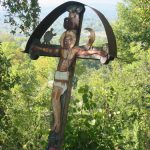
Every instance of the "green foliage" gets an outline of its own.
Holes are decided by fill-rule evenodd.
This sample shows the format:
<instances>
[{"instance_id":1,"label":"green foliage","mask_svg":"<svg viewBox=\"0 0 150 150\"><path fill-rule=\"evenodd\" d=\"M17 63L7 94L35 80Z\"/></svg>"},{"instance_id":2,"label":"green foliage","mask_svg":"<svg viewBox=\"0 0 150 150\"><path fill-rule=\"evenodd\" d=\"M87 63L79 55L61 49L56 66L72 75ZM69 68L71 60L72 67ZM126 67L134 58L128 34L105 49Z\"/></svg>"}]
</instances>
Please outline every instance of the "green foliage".
<instances>
[{"instance_id":1,"label":"green foliage","mask_svg":"<svg viewBox=\"0 0 150 150\"><path fill-rule=\"evenodd\" d=\"M8 138L7 133L8 130L11 126L12 125L11 118L8 113L8 106L9 108L12 104L11 98L12 100L11 88L13 88L16 83L16 81L18 78L12 75L11 65L10 61L5 55L2 49L2 45L0 45L0 60L1 64L0 69L1 70L0 75L0 117L1 121L0 126L1 130L0 139L0 145L3 145Z\"/></svg>"},{"instance_id":2,"label":"green foliage","mask_svg":"<svg viewBox=\"0 0 150 150\"><path fill-rule=\"evenodd\" d=\"M15 32L16 34L16 30L20 29L20 32L22 32L26 34L27 35L29 35L37 25L38 23L40 8L38 2L38 0L20 0L22 1L16 0L2 0L1 2L0 0L0 5L1 5L6 9L7 13L7 15L5 15L5 23L8 23L13 27L11 32L14 34Z\"/></svg>"},{"instance_id":3,"label":"green foliage","mask_svg":"<svg viewBox=\"0 0 150 150\"><path fill-rule=\"evenodd\" d=\"M1 98L0 103L1 121L0 125L1 129L0 139L0 143L2 150L11 150L16 149L20 150L25 149L31 150L38 149L40 150L46 147L47 137L49 131L50 121L49 122L50 114L49 110L50 106L49 100L50 98L50 91L48 87L47 80L49 72L52 72L55 65L55 59L46 59L44 62L42 58L35 62L37 63L31 61L29 57L21 52L20 45L19 41L12 40L12 42L3 42L0 48L1 73L0 92L0 96ZM49 79L51 80L53 74L51 73ZM53 66L49 70L47 66Z\"/></svg>"},{"instance_id":4,"label":"green foliage","mask_svg":"<svg viewBox=\"0 0 150 150\"><path fill-rule=\"evenodd\" d=\"M150 32L149 28L150 24L150 1L148 0L124 0L124 3L120 3L118 6L118 15L119 17L115 25L114 24L114 29L116 34L117 40L117 44L120 51L119 55L126 58L129 62L131 61L131 54L129 50L129 44L132 42L138 42L142 45L143 49L148 49L150 42ZM127 59L127 57L130 58L130 60Z\"/></svg>"}]
</instances>

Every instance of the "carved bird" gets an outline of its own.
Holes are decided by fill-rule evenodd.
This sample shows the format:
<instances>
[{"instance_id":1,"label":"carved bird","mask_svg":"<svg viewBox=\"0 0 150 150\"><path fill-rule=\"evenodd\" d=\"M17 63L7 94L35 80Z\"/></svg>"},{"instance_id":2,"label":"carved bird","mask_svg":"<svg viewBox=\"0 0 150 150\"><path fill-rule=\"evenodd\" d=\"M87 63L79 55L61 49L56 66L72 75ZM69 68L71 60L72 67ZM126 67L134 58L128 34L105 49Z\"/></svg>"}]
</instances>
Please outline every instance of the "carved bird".
<instances>
[{"instance_id":1,"label":"carved bird","mask_svg":"<svg viewBox=\"0 0 150 150\"><path fill-rule=\"evenodd\" d=\"M90 33L89 37L87 38L89 38L87 43L84 47L87 49L93 48L92 47L92 46L95 40L95 31L93 29L89 28L85 28L85 30L89 31Z\"/></svg>"}]
</instances>

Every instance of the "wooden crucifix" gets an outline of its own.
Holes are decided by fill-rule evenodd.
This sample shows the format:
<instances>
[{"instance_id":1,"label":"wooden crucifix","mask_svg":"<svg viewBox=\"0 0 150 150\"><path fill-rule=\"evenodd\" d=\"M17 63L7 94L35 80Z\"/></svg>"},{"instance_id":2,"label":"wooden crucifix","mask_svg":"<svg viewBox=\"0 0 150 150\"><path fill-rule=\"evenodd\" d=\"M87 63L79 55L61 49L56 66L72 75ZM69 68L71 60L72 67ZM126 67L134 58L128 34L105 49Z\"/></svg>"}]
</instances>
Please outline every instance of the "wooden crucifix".
<instances>
[{"instance_id":1,"label":"wooden crucifix","mask_svg":"<svg viewBox=\"0 0 150 150\"><path fill-rule=\"evenodd\" d=\"M51 33L53 29L45 33L44 38L46 41L42 44L40 41L40 39L43 34L44 30L42 29L42 25L44 25L44 21L38 26L31 36L27 44L25 52L29 53L32 59L36 59L40 56L60 57L59 62L57 69L55 73L53 86L52 97L52 102L54 117L54 123L49 136L49 141L48 145L47 150L62 150L64 132L65 124L66 123L69 101L71 94L72 83L74 72L76 60L78 58L84 58L99 59L102 64L107 64L111 60L113 60L116 56L116 45L114 35L111 28L109 24L105 18L101 13L96 10L92 8L100 18L104 24L105 29L107 35L109 31L112 37L108 39L108 44L107 51L97 48L93 48L92 45L95 39L95 35L94 30L90 28L86 28L86 30L90 31L90 34L88 42L86 46L78 46L79 42L82 22L83 16L85 9L85 5L77 2L68 2L63 4L53 11L50 15L44 19L48 21L49 16L51 17L51 21L50 25L55 21L55 17L57 17L65 11L69 11L69 16L64 19L64 27L66 30L61 36L60 41L60 45L50 45L47 39L52 39L56 34ZM48 29L48 26L45 26L44 29ZM61 10L63 12L57 12ZM47 34L50 32L50 35ZM112 49L112 51L109 50Z\"/></svg>"}]
</instances>

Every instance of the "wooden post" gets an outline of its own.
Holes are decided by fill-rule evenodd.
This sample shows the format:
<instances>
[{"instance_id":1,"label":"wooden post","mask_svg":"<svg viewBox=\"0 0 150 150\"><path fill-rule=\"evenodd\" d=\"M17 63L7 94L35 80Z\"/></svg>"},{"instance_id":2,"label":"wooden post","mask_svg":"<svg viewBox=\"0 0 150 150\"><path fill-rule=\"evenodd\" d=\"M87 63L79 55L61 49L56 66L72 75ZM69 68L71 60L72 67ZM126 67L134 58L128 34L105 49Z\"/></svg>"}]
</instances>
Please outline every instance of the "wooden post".
<instances>
[{"instance_id":1,"label":"wooden post","mask_svg":"<svg viewBox=\"0 0 150 150\"><path fill-rule=\"evenodd\" d=\"M73 79L74 75L76 60L76 58L70 67L69 70L70 75L69 78L68 90L67 88L67 90L61 98L61 109L62 107L61 111L62 109L61 116L61 124L60 139L60 145L59 150L62 150L63 149L64 137L65 127L67 119L68 108L71 96L71 92ZM79 28L77 29L76 40L77 38L76 45L77 46L79 45L80 37L81 29L82 25L83 17L85 11L85 7L80 14L79 19L80 23L79 21Z\"/></svg>"}]
</instances>

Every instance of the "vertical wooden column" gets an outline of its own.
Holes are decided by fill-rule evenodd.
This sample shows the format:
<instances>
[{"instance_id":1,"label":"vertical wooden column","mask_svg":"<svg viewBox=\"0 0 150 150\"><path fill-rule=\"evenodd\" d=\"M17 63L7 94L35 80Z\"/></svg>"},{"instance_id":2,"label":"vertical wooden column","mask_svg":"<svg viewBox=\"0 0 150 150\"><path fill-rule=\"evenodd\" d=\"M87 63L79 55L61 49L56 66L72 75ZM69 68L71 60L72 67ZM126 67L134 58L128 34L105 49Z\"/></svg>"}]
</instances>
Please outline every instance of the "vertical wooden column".
<instances>
[{"instance_id":1,"label":"vertical wooden column","mask_svg":"<svg viewBox=\"0 0 150 150\"><path fill-rule=\"evenodd\" d=\"M64 93L65 94L61 96L61 112L62 110L61 115L61 124L60 139L59 150L62 150L63 149L64 139L64 135L66 123L67 119L68 109L71 96L71 92L73 80L75 68L76 60L76 58L70 67L69 70L70 77L69 75L69 79L68 87L67 91ZM83 9L79 15L79 28L77 29L76 40L77 38L76 45L77 46L79 45L80 37L81 29L82 25L83 17L85 10L85 8L83 8Z\"/></svg>"}]
</instances>

